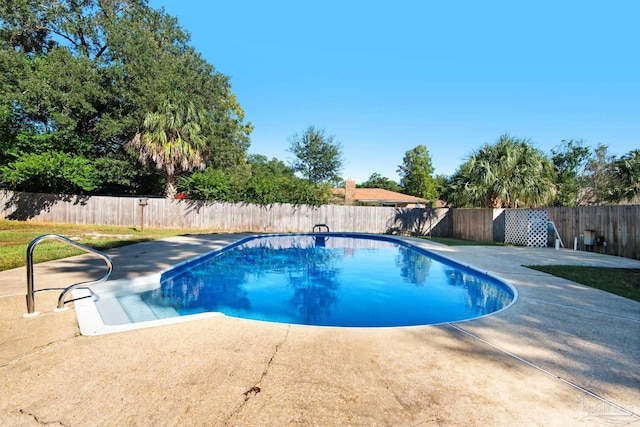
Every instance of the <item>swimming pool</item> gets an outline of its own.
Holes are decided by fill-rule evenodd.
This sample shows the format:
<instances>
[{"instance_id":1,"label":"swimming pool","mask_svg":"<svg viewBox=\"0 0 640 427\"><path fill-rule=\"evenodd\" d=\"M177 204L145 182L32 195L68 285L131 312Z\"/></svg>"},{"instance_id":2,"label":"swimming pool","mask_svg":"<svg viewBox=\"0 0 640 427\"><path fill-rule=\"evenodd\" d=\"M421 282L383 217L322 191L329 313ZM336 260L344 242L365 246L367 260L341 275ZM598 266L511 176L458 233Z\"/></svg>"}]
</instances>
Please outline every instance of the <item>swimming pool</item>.
<instances>
[{"instance_id":1,"label":"swimming pool","mask_svg":"<svg viewBox=\"0 0 640 427\"><path fill-rule=\"evenodd\" d=\"M258 320L322 326L379 327L425 325L472 319L499 311L509 306L516 298L516 289L497 278L440 256L394 236L345 233L318 233L250 236L221 249L184 262L157 274L133 280L111 282L93 290L98 296L98 301L82 300L75 303L82 334L99 334L219 315L224 315Z\"/></svg>"}]
</instances>

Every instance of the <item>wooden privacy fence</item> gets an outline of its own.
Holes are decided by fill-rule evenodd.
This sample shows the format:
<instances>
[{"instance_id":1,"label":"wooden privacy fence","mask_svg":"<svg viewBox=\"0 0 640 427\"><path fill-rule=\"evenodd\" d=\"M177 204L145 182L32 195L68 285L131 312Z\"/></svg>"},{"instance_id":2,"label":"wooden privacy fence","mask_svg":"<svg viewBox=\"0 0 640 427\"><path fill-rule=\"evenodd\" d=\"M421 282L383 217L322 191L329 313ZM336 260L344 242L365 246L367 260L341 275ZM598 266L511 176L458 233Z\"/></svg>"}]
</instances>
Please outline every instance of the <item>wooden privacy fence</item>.
<instances>
[{"instance_id":1,"label":"wooden privacy fence","mask_svg":"<svg viewBox=\"0 0 640 427\"><path fill-rule=\"evenodd\" d=\"M140 199L136 197L75 196L28 193L7 193L0 193L0 217L41 222L56 222L82 224L113 225L140 227L144 221L144 226L162 228L202 228L231 231L280 232L310 232L315 224L327 224L331 231L449 236L451 232L448 209L375 207L332 205L317 206L282 204L261 205L241 203L209 203L186 200L172 200L160 198L147 198L144 208L140 206Z\"/></svg>"},{"instance_id":2,"label":"wooden privacy fence","mask_svg":"<svg viewBox=\"0 0 640 427\"><path fill-rule=\"evenodd\" d=\"M640 260L640 205L613 205L611 206L553 207L542 209L548 211L548 220L555 224L565 247L573 249L575 238L577 238L577 249L590 251ZM452 237L468 240L491 242L490 241L504 242L505 232L505 215L506 209L452 209ZM585 245L584 238L585 230L591 230L596 234L598 244L592 245ZM552 243L554 236L550 233L549 238Z\"/></svg>"},{"instance_id":3,"label":"wooden privacy fence","mask_svg":"<svg viewBox=\"0 0 640 427\"><path fill-rule=\"evenodd\" d=\"M591 250L596 252L636 259L640 259L640 205L615 205L613 206L590 206L570 208L566 207L558 207L548 208L549 220L554 222L566 247L573 248L575 238L578 237L578 248L582 250ZM597 238L598 244L588 247L584 243L585 230L592 230Z\"/></svg>"},{"instance_id":4,"label":"wooden privacy fence","mask_svg":"<svg viewBox=\"0 0 640 427\"><path fill-rule=\"evenodd\" d=\"M452 237L460 239L484 242L490 242L494 241L493 228L494 213L496 209L452 209L452 221L454 225L452 228Z\"/></svg>"},{"instance_id":5,"label":"wooden privacy fence","mask_svg":"<svg viewBox=\"0 0 640 427\"><path fill-rule=\"evenodd\" d=\"M193 201L149 198L143 216L138 197L75 196L28 193L0 192L0 218L27 220L42 222L55 222L139 227L144 219L144 226L162 228L204 228L226 231L285 232L310 232L315 224L327 224L331 231L423 235L450 237L483 242L504 241L505 229L505 209L447 209L375 207L332 205L313 206L283 204L261 205L238 203L208 203ZM578 249L592 251L640 260L640 205L623 205L619 206L561 207L547 208L549 220L554 222L566 247L573 248L574 237L578 237ZM581 238L586 230L592 230L603 244L585 246Z\"/></svg>"}]
</instances>

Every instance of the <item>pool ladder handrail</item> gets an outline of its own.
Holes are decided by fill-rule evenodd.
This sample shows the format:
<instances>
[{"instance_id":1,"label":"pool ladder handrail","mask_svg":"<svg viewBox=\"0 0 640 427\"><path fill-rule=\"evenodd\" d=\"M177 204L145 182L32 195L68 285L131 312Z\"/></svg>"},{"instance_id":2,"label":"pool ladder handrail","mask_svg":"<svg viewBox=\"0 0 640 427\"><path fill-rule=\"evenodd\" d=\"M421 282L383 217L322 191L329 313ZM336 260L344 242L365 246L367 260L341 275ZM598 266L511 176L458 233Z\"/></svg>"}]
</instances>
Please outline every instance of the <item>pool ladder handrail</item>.
<instances>
[{"instance_id":1,"label":"pool ladder handrail","mask_svg":"<svg viewBox=\"0 0 640 427\"><path fill-rule=\"evenodd\" d=\"M314 225L312 230L315 234L315 232L320 232L323 227L327 233L330 232L328 225L327 225L323 223L321 224L316 224Z\"/></svg>"},{"instance_id":2,"label":"pool ladder handrail","mask_svg":"<svg viewBox=\"0 0 640 427\"><path fill-rule=\"evenodd\" d=\"M113 270L113 262L109 256L95 249L60 235L54 234L48 234L42 235L34 239L29 245L26 252L27 274L27 293L26 297L27 309L27 313L23 316L29 317L38 315L40 313L35 311L35 292L54 290L62 290L55 311L66 311L65 304L81 298L64 301L65 296L72 290L81 285L91 285L100 283L106 281L110 276ZM100 257L106 262L108 270L106 274L101 278L97 280L77 283L64 288L48 288L37 290L34 289L33 254L35 248L42 240L55 239L72 245L87 252L92 253Z\"/></svg>"}]
</instances>

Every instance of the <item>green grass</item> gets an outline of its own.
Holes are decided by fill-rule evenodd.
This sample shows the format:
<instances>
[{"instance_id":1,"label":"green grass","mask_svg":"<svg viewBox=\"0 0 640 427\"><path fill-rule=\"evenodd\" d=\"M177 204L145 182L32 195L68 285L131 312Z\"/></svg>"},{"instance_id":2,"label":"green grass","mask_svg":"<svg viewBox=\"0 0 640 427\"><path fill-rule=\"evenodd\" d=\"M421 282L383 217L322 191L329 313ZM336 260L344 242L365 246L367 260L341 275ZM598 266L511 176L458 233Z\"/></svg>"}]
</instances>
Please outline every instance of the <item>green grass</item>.
<instances>
[{"instance_id":1,"label":"green grass","mask_svg":"<svg viewBox=\"0 0 640 427\"><path fill-rule=\"evenodd\" d=\"M57 234L72 239L98 250L103 250L126 245L186 234L202 234L215 232L215 230L195 229L162 229L146 228L142 232L133 227L111 226L77 225L54 223L39 223L20 221L0 220L0 271L24 266L26 262L26 251L30 242L37 237L46 234ZM36 263L58 259L81 254L85 252L68 244L53 240L44 240L38 244L34 251L34 262Z\"/></svg>"},{"instance_id":2,"label":"green grass","mask_svg":"<svg viewBox=\"0 0 640 427\"><path fill-rule=\"evenodd\" d=\"M574 266L562 265L532 265L526 267L539 271L563 278L640 302L640 269L603 268L599 267Z\"/></svg>"}]
</instances>

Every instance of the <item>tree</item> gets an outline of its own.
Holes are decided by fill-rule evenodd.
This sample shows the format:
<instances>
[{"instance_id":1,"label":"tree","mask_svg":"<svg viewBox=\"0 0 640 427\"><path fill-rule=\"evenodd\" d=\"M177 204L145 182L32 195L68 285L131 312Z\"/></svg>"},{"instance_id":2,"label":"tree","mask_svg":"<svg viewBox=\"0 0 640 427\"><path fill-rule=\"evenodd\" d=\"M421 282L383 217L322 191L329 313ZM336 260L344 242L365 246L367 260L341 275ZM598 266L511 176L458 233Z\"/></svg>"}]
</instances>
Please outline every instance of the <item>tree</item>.
<instances>
[{"instance_id":1,"label":"tree","mask_svg":"<svg viewBox=\"0 0 640 427\"><path fill-rule=\"evenodd\" d=\"M311 125L302 135L294 134L290 139L290 151L298 158L292 162L291 166L295 172L300 172L309 182L314 184L327 183L331 181L339 179L339 174L343 165L342 154L342 148L340 144L334 141L334 136L326 136L324 129L317 129Z\"/></svg>"},{"instance_id":2,"label":"tree","mask_svg":"<svg viewBox=\"0 0 640 427\"><path fill-rule=\"evenodd\" d=\"M446 200L457 207L481 207L488 208L503 207L508 208L545 206L551 202L555 193L553 164L540 150L533 148L527 139L516 139L504 134L494 145L486 144L479 150L472 153L467 161L461 165L451 178L446 193Z\"/></svg>"},{"instance_id":3,"label":"tree","mask_svg":"<svg viewBox=\"0 0 640 427\"><path fill-rule=\"evenodd\" d=\"M96 169L87 159L65 153L53 152L48 152L41 154L25 154L16 161L0 169L2 173L0 183L8 189L14 189L19 188L23 191L34 192L72 194L84 193L95 189L99 182Z\"/></svg>"},{"instance_id":4,"label":"tree","mask_svg":"<svg viewBox=\"0 0 640 427\"><path fill-rule=\"evenodd\" d=\"M631 151L615 161L613 166L614 184L610 191L610 200L618 202L623 200L632 201L640 196L640 150L636 149Z\"/></svg>"},{"instance_id":5,"label":"tree","mask_svg":"<svg viewBox=\"0 0 640 427\"><path fill-rule=\"evenodd\" d=\"M41 53L47 49L51 44L51 32L47 25L49 20L41 6L37 0L14 0L0 2L0 16L2 25L0 27L0 43L3 49L10 48L24 54L36 54Z\"/></svg>"},{"instance_id":6,"label":"tree","mask_svg":"<svg viewBox=\"0 0 640 427\"><path fill-rule=\"evenodd\" d=\"M631 201L640 195L640 150L633 150L619 158L609 153L607 146L601 144L595 150L594 155L587 164L586 173L585 203L598 205L609 203L618 203L622 201Z\"/></svg>"},{"instance_id":7,"label":"tree","mask_svg":"<svg viewBox=\"0 0 640 427\"><path fill-rule=\"evenodd\" d=\"M250 168L250 172L252 176L281 176L294 177L295 173L294 170L283 162L274 157L270 161L266 156L257 154L248 155L247 163Z\"/></svg>"},{"instance_id":8,"label":"tree","mask_svg":"<svg viewBox=\"0 0 640 427\"><path fill-rule=\"evenodd\" d=\"M189 199L208 201L219 201L236 202L241 200L241 196L238 191L245 185L239 185L235 177L226 172L219 169L207 168L205 170L193 172L195 173L180 178L180 191L186 193Z\"/></svg>"},{"instance_id":9,"label":"tree","mask_svg":"<svg viewBox=\"0 0 640 427\"><path fill-rule=\"evenodd\" d=\"M242 192L244 201L263 204L276 203L285 203L319 205L329 202L330 196L328 185L312 183L296 176L294 170L283 162L275 158L267 160L266 156L258 155L253 155L248 157L248 163L251 168L251 176L245 185Z\"/></svg>"},{"instance_id":10,"label":"tree","mask_svg":"<svg viewBox=\"0 0 640 427\"><path fill-rule=\"evenodd\" d=\"M165 193L167 197L174 198L177 192L177 177L183 172L187 172L197 168L204 169L203 153L206 148L205 140L200 123L202 115L206 114L203 110L199 110L192 102L180 105L164 102L158 112L149 113L144 121L142 131L136 134L128 144L130 148L138 150L140 154L140 161L144 164L150 161L156 165L163 173L166 180L166 188Z\"/></svg>"},{"instance_id":11,"label":"tree","mask_svg":"<svg viewBox=\"0 0 640 427\"><path fill-rule=\"evenodd\" d=\"M591 158L589 159L585 168L585 188L581 204L596 205L605 204L611 200L609 193L611 189L615 186L615 178L613 174L613 169L615 161L615 156L609 153L608 147L603 144L599 144L595 149Z\"/></svg>"},{"instance_id":12,"label":"tree","mask_svg":"<svg viewBox=\"0 0 640 427\"><path fill-rule=\"evenodd\" d=\"M187 193L189 199L213 201L227 201L232 202L241 201L261 204L284 203L317 205L328 203L330 196L329 187L325 185L314 184L305 179L297 177L292 169L284 163L275 158L268 160L264 155L249 155L245 167L241 167L225 170L216 169L209 167L203 171L199 171L180 179L180 190Z\"/></svg>"},{"instance_id":13,"label":"tree","mask_svg":"<svg viewBox=\"0 0 640 427\"><path fill-rule=\"evenodd\" d=\"M125 147L143 128L145 119L161 110L164 102L169 99L173 105L183 106L191 102L203 111L198 118L202 140L201 161L208 165L227 168L243 163L252 126L244 121L244 113L231 89L228 77L216 71L189 43L189 34L179 26L178 21L161 10L152 9L146 0L121 0L113 1L91 0L61 0L55 1L14 0L0 3L0 97L1 164L12 167L21 162L20 167L36 166L38 162L23 162L31 155L64 153L83 158L95 166L97 181L92 193L155 191L159 186L150 184L148 178L161 181L162 175L136 165L138 155L130 156ZM20 183L16 183L15 190L24 190ZM82 164L74 161L68 167Z\"/></svg>"},{"instance_id":14,"label":"tree","mask_svg":"<svg viewBox=\"0 0 640 427\"><path fill-rule=\"evenodd\" d=\"M442 195L446 190L446 188L449 182L449 177L443 174L436 174L434 178L436 185L436 191L441 199Z\"/></svg>"},{"instance_id":15,"label":"tree","mask_svg":"<svg viewBox=\"0 0 640 427\"><path fill-rule=\"evenodd\" d=\"M422 145L419 145L413 149L406 152L402 163L397 170L401 178L401 184L404 193L426 199L432 202L436 201L439 196L435 179L432 175L434 170L432 163L431 157L426 147Z\"/></svg>"},{"instance_id":16,"label":"tree","mask_svg":"<svg viewBox=\"0 0 640 427\"><path fill-rule=\"evenodd\" d=\"M402 192L402 187L396 182L378 173L373 173L369 178L369 179L361 184L357 185L358 188L379 188L391 191L398 192Z\"/></svg>"},{"instance_id":17,"label":"tree","mask_svg":"<svg viewBox=\"0 0 640 427\"><path fill-rule=\"evenodd\" d=\"M583 140L563 140L560 146L551 150L552 155L552 159L556 173L556 182L557 191L554 202L555 206L576 206L580 204L580 200L586 184L584 176L586 166L591 157L591 152L590 148L585 146Z\"/></svg>"}]
</instances>

